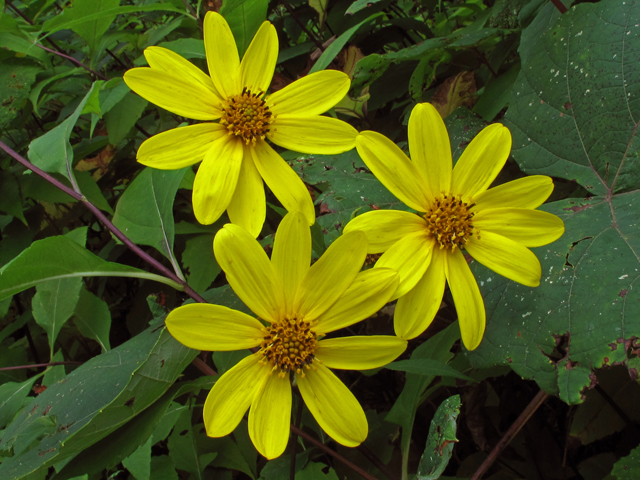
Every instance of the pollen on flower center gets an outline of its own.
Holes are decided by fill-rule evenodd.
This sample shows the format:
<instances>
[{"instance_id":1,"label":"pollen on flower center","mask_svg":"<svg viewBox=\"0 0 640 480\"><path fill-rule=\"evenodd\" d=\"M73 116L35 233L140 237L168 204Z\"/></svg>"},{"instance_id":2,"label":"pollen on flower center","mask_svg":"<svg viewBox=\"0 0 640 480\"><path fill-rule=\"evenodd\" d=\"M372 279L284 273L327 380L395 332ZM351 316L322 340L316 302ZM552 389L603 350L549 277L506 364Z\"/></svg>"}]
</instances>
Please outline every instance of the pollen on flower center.
<instances>
[{"instance_id":1,"label":"pollen on flower center","mask_svg":"<svg viewBox=\"0 0 640 480\"><path fill-rule=\"evenodd\" d=\"M291 371L302 373L303 367L309 368L315 357L315 351L317 344L317 335L311 330L310 322L293 317L265 327L265 334L260 346L260 351L266 360L273 365L274 370L279 369L281 378Z\"/></svg>"},{"instance_id":2,"label":"pollen on flower center","mask_svg":"<svg viewBox=\"0 0 640 480\"><path fill-rule=\"evenodd\" d=\"M474 213L469 210L475 205L462 201L460 196L451 194L444 193L437 197L424 216L427 222L429 234L433 235L439 244L441 249L449 249L453 252L456 248L462 248L473 234L474 231L472 221Z\"/></svg>"},{"instance_id":3,"label":"pollen on flower center","mask_svg":"<svg viewBox=\"0 0 640 480\"><path fill-rule=\"evenodd\" d=\"M262 92L253 93L245 87L240 95L235 95L228 98L223 105L220 123L226 126L229 134L234 136L241 137L247 146L250 144L255 145L257 139L264 139L266 135L269 131L269 127L273 119L272 113L266 105Z\"/></svg>"}]
</instances>

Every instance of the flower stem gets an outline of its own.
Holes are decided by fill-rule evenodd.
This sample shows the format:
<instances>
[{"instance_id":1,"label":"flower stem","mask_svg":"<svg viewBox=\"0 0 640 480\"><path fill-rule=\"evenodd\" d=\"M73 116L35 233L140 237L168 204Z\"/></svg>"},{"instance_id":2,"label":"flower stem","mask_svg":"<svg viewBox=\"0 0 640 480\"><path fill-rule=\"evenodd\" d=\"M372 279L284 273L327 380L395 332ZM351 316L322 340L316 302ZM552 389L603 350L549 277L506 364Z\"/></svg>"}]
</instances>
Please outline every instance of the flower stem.
<instances>
[{"instance_id":1,"label":"flower stem","mask_svg":"<svg viewBox=\"0 0 640 480\"><path fill-rule=\"evenodd\" d=\"M94 205L85 197L81 194L68 187L52 176L37 167L16 152L0 140L0 148L24 166L49 182L76 200L84 203L85 205L119 240L140 257L159 271L172 282L179 285L191 298L200 303L206 303L206 300L191 288L185 281L181 279L172 271L147 253L135 244L121 231Z\"/></svg>"}]
</instances>

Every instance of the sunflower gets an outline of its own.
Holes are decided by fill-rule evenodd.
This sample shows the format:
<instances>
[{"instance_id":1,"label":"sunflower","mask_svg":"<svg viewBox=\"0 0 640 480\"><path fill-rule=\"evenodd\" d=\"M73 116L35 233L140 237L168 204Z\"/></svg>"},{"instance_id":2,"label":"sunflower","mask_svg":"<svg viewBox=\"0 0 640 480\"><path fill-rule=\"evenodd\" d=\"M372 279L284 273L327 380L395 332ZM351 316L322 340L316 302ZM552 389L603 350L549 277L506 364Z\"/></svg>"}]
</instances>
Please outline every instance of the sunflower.
<instances>
[{"instance_id":1,"label":"sunflower","mask_svg":"<svg viewBox=\"0 0 640 480\"><path fill-rule=\"evenodd\" d=\"M216 12L207 12L204 22L204 39L209 75L172 51L161 47L149 47L143 52L150 67L131 69L125 73L124 80L131 89L149 101L180 116L209 122L176 128L151 137L140 146L136 159L142 164L159 169L179 169L202 161L193 185L193 208L197 220L204 224L214 223L226 209L232 223L242 226L255 237L260 233L266 216L266 205L263 180L286 209L303 213L310 226L316 221L313 202L303 182L266 140L288 149L306 153L329 154L341 153L354 148L357 131L347 123L320 114L330 109L344 97L350 86L349 76L336 70L321 71L302 78L267 97L266 93L274 73L278 52L278 38L275 28L268 22L263 23L240 61L233 35L225 19Z\"/></svg>"},{"instance_id":2,"label":"sunflower","mask_svg":"<svg viewBox=\"0 0 640 480\"><path fill-rule=\"evenodd\" d=\"M204 422L208 436L219 437L232 433L249 408L248 425L250 437L259 452L270 460L282 454L288 442L292 399L291 379L295 382L309 410L326 433L342 445L353 447L365 440L368 432L367 421L361 406L351 392L329 369L371 369L386 365L406 350L407 340L392 336L357 336L323 339L326 334L349 326L375 313L390 299L397 287L397 273L390 269L371 269L360 273L366 254L367 242L362 232L346 234L337 239L317 262L311 266L311 233L302 213L293 212L286 215L277 230L271 260L253 237L238 225L228 224L217 233L214 242L214 253L232 288L257 318L223 306L204 304L188 304L171 311L166 321L169 331L181 343L193 349L226 351L253 348L258 349L221 376L210 392L204 406Z\"/></svg>"},{"instance_id":3,"label":"sunflower","mask_svg":"<svg viewBox=\"0 0 640 480\"><path fill-rule=\"evenodd\" d=\"M449 138L444 123L436 109L427 102L416 106L411 114L408 126L408 139L411 160L392 142L382 135L371 131L361 132L356 141L357 151L374 174L399 200L417 212L382 210L367 212L348 223L343 232L363 231L368 238L368 254L383 253L374 268L393 268L399 272L399 287L393 297L399 298L394 315L394 328L399 337L410 339L420 335L431 323L441 303L446 282L450 288L458 315L463 343L471 351L482 341L486 320L484 305L478 286L468 265L463 251L485 266L512 280L531 287L539 286L541 271L539 260L528 247L538 247L556 241L564 232L563 222L556 216L536 209L546 200L553 190L552 180L546 176L530 176L488 189L506 162L511 148L511 135L506 127L496 123L484 128L467 147L453 169Z\"/></svg>"}]
</instances>

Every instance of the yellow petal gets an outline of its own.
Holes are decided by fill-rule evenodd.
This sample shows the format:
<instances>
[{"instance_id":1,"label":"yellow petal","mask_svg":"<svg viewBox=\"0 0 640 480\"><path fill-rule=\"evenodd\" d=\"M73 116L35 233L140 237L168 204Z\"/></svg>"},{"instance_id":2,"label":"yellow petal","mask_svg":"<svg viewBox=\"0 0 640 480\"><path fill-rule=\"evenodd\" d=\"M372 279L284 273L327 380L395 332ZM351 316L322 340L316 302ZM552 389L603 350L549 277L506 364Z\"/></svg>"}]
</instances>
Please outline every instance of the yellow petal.
<instances>
[{"instance_id":1,"label":"yellow petal","mask_svg":"<svg viewBox=\"0 0 640 480\"><path fill-rule=\"evenodd\" d=\"M166 48L156 46L152 46L144 49L144 55L150 67L157 70L161 70L167 73L175 76L178 71L181 77L189 77L189 79L200 84L211 92L217 98L218 102L222 102L222 99L214 86L210 77L193 64L178 54Z\"/></svg>"},{"instance_id":2,"label":"yellow petal","mask_svg":"<svg viewBox=\"0 0 640 480\"><path fill-rule=\"evenodd\" d=\"M530 287L539 286L541 274L541 266L535 254L521 244L490 231L481 231L480 238L473 236L465 248L474 259L499 274L514 281Z\"/></svg>"},{"instance_id":3,"label":"yellow petal","mask_svg":"<svg viewBox=\"0 0 640 480\"><path fill-rule=\"evenodd\" d=\"M361 406L350 391L329 369L314 361L315 370L305 370L306 376L296 374L296 380L303 398L308 408L320 426L326 433L340 444L350 447L355 447L366 439L368 432L368 424Z\"/></svg>"},{"instance_id":4,"label":"yellow petal","mask_svg":"<svg viewBox=\"0 0 640 480\"><path fill-rule=\"evenodd\" d=\"M477 135L465 149L453 170L452 187L453 193L462 195L463 199L472 199L477 195L486 190L496 177L503 167L509 155L512 141L510 131L501 124L494 124L486 127Z\"/></svg>"},{"instance_id":5,"label":"yellow petal","mask_svg":"<svg viewBox=\"0 0 640 480\"><path fill-rule=\"evenodd\" d=\"M310 116L322 114L340 102L348 92L350 85L350 79L345 73L335 70L323 70L306 76L297 80L269 96L266 101L268 105L275 115L288 114L306 116Z\"/></svg>"},{"instance_id":6,"label":"yellow petal","mask_svg":"<svg viewBox=\"0 0 640 480\"><path fill-rule=\"evenodd\" d=\"M403 338L412 339L420 335L429 327L440 307L442 301L446 281L445 272L445 251L434 247L431 261L426 272L411 291L399 298L394 315L394 329L397 336Z\"/></svg>"},{"instance_id":7,"label":"yellow petal","mask_svg":"<svg viewBox=\"0 0 640 480\"><path fill-rule=\"evenodd\" d=\"M244 146L244 154L236 187L231 200L227 208L228 215L231 222L242 227L255 237L259 235L263 227L266 216L266 204L263 181L255 166L248 147Z\"/></svg>"},{"instance_id":8,"label":"yellow petal","mask_svg":"<svg viewBox=\"0 0 640 480\"><path fill-rule=\"evenodd\" d=\"M204 42L209 73L216 89L224 99L241 93L241 87L239 82L240 64L238 52L235 40L226 20L220 14L210 11L205 16L203 29L204 31Z\"/></svg>"},{"instance_id":9,"label":"yellow petal","mask_svg":"<svg viewBox=\"0 0 640 480\"><path fill-rule=\"evenodd\" d=\"M406 156L399 147L385 136L373 131L366 131L357 136L356 143L357 151L369 168L378 179L391 193L408 206L423 213L428 209L429 203L425 193L425 183L416 167Z\"/></svg>"},{"instance_id":10,"label":"yellow petal","mask_svg":"<svg viewBox=\"0 0 640 480\"><path fill-rule=\"evenodd\" d=\"M171 74L164 71L143 67L128 70L124 75L125 83L135 92L152 103L178 115L197 120L213 120L219 118L221 114L219 100L212 91L188 76L180 77L178 73Z\"/></svg>"},{"instance_id":11,"label":"yellow petal","mask_svg":"<svg viewBox=\"0 0 640 480\"><path fill-rule=\"evenodd\" d=\"M216 221L227 208L235 191L243 157L242 142L231 140L228 136L221 138L214 142L199 167L194 182L192 200L195 217L201 224L210 224Z\"/></svg>"},{"instance_id":12,"label":"yellow petal","mask_svg":"<svg viewBox=\"0 0 640 480\"><path fill-rule=\"evenodd\" d=\"M288 375L282 378L277 374L266 375L266 380L257 391L254 396L248 418L248 429L251 440L258 451L269 460L279 457L284 451L288 443L290 427L292 398L290 381Z\"/></svg>"},{"instance_id":13,"label":"yellow petal","mask_svg":"<svg viewBox=\"0 0 640 480\"><path fill-rule=\"evenodd\" d=\"M274 26L269 22L265 20L252 40L243 57L240 67L241 82L243 87L247 87L254 93L260 92L265 93L269 87L274 73L279 50L277 33Z\"/></svg>"},{"instance_id":14,"label":"yellow petal","mask_svg":"<svg viewBox=\"0 0 640 480\"><path fill-rule=\"evenodd\" d=\"M560 218L547 212L525 208L498 208L487 210L480 210L473 218L473 225L480 231L481 238L487 230L519 243L527 247L536 247L549 244L561 237L564 232L564 223Z\"/></svg>"},{"instance_id":15,"label":"yellow petal","mask_svg":"<svg viewBox=\"0 0 640 480\"><path fill-rule=\"evenodd\" d=\"M194 125L176 128L157 134L143 142L137 152L137 161L144 165L159 169L172 170L178 169L195 164L204 158L215 142L227 134L226 130L217 123L203 123Z\"/></svg>"},{"instance_id":16,"label":"yellow petal","mask_svg":"<svg viewBox=\"0 0 640 480\"><path fill-rule=\"evenodd\" d=\"M485 328L486 320L484 303L477 284L464 256L459 249L452 253L448 252L445 257L446 267L445 271L457 312L463 343L468 350L475 350L482 340Z\"/></svg>"},{"instance_id":17,"label":"yellow petal","mask_svg":"<svg viewBox=\"0 0 640 480\"><path fill-rule=\"evenodd\" d=\"M440 195L442 191L450 192L451 188L452 162L451 149L449 138L445 125L438 111L429 103L416 104L411 114L408 124L408 139L409 149L412 161L425 180L424 187L431 199Z\"/></svg>"},{"instance_id":18,"label":"yellow petal","mask_svg":"<svg viewBox=\"0 0 640 480\"><path fill-rule=\"evenodd\" d=\"M312 327L313 331L322 335L354 324L374 314L389 301L397 288L398 276L396 271L388 268L375 268L358 273L354 281L339 299L327 310L317 318L317 323Z\"/></svg>"},{"instance_id":19,"label":"yellow petal","mask_svg":"<svg viewBox=\"0 0 640 480\"><path fill-rule=\"evenodd\" d=\"M261 245L245 230L237 225L227 224L216 234L214 241L214 251L217 262L225 272L229 283L235 292L245 304L249 308L262 319L274 323L282 318L284 302L281 282Z\"/></svg>"},{"instance_id":20,"label":"yellow petal","mask_svg":"<svg viewBox=\"0 0 640 480\"><path fill-rule=\"evenodd\" d=\"M258 320L243 313L223 306L206 304L187 304L179 307L170 312L166 320L166 324L169 331L180 343L196 350L217 351L229 351L257 347L264 337L263 326Z\"/></svg>"},{"instance_id":21,"label":"yellow petal","mask_svg":"<svg viewBox=\"0 0 640 480\"><path fill-rule=\"evenodd\" d=\"M293 314L293 303L298 287L308 272L311 260L312 242L311 235L307 220L300 212L289 212L283 219L278 227L274 241L271 260L275 270L282 282L287 314Z\"/></svg>"},{"instance_id":22,"label":"yellow petal","mask_svg":"<svg viewBox=\"0 0 640 480\"><path fill-rule=\"evenodd\" d=\"M338 300L353 282L361 268L366 257L366 236L361 232L352 232L343 235L333 242L321 257L311 267L300 283L294 301L294 311L310 321L317 318Z\"/></svg>"},{"instance_id":23,"label":"yellow petal","mask_svg":"<svg viewBox=\"0 0 640 480\"><path fill-rule=\"evenodd\" d=\"M368 253L380 253L385 251L401 239L410 234L418 232L425 231L427 227L426 222L423 218L413 213L403 211L391 210L377 210L375 211L370 211L356 217L348 223L344 229L344 233L357 230L364 232L367 237L368 243Z\"/></svg>"},{"instance_id":24,"label":"yellow petal","mask_svg":"<svg viewBox=\"0 0 640 480\"><path fill-rule=\"evenodd\" d=\"M263 355L250 355L242 360L219 378L208 395L204 405L203 412L204 422L208 437L221 437L229 434L235 429L251 404L256 388L260 386L260 381L270 374L271 367L258 363Z\"/></svg>"},{"instance_id":25,"label":"yellow petal","mask_svg":"<svg viewBox=\"0 0 640 480\"><path fill-rule=\"evenodd\" d=\"M407 235L395 244L384 253L376 263L375 268L390 268L396 270L399 275L399 283L398 288L392 298L398 298L409 292L423 276L429 265L434 247L434 241L424 232L418 232Z\"/></svg>"},{"instance_id":26,"label":"yellow petal","mask_svg":"<svg viewBox=\"0 0 640 480\"><path fill-rule=\"evenodd\" d=\"M537 208L550 196L554 188L552 179L548 176L537 175L520 178L487 190L479 194L473 199L477 210L495 208L499 208L507 206L515 208Z\"/></svg>"},{"instance_id":27,"label":"yellow petal","mask_svg":"<svg viewBox=\"0 0 640 480\"><path fill-rule=\"evenodd\" d=\"M258 141L255 146L251 150L253 160L264 181L276 197L288 212L297 211L302 213L307 220L309 226L315 222L315 212L312 200L308 190L300 178L282 158L264 141Z\"/></svg>"},{"instance_id":28,"label":"yellow petal","mask_svg":"<svg viewBox=\"0 0 640 480\"><path fill-rule=\"evenodd\" d=\"M308 116L287 114L277 115L267 135L272 142L287 149L303 153L326 154L338 154L353 149L355 145L355 141L358 131L347 123L338 119L324 116Z\"/></svg>"},{"instance_id":29,"label":"yellow petal","mask_svg":"<svg viewBox=\"0 0 640 480\"><path fill-rule=\"evenodd\" d=\"M381 367L391 362L404 352L407 346L407 341L394 336L373 335L371 336L358 336L337 338L322 340L318 343L315 353L316 357L325 366L330 368L356 370L366 370Z\"/></svg>"}]
</instances>

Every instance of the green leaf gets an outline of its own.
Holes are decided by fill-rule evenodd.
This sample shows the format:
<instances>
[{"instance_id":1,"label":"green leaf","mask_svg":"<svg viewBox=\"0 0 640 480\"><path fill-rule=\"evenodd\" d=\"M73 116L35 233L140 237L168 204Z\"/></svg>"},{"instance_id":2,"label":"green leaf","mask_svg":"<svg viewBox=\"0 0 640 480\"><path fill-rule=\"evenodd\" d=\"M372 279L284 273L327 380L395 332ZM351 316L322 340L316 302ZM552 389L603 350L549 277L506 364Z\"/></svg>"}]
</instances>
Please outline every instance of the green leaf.
<instances>
[{"instance_id":1,"label":"green leaf","mask_svg":"<svg viewBox=\"0 0 640 480\"><path fill-rule=\"evenodd\" d=\"M138 480L150 480L151 470L151 447L154 439L150 436L146 443L141 446L131 455L122 461L124 467Z\"/></svg>"},{"instance_id":2,"label":"green leaf","mask_svg":"<svg viewBox=\"0 0 640 480\"><path fill-rule=\"evenodd\" d=\"M382 15L382 13L377 13L372 15L361 22L350 28L343 33L328 46L318 59L309 72L309 74L325 69L334 59L346 44L361 26Z\"/></svg>"},{"instance_id":3,"label":"green leaf","mask_svg":"<svg viewBox=\"0 0 640 480\"><path fill-rule=\"evenodd\" d=\"M80 291L82 284L82 278L78 277L71 277L69 278L63 278L42 282L37 285L35 294L32 301L33 315L36 322L44 329L47 334L51 356L54 356L54 345L58 335L62 327L73 314L78 302Z\"/></svg>"},{"instance_id":4,"label":"green leaf","mask_svg":"<svg viewBox=\"0 0 640 480\"><path fill-rule=\"evenodd\" d=\"M435 375L426 376L407 373L406 382L403 390L385 420L399 425L402 429L401 449L402 453L403 471L406 471L413 426L417 409L423 399L421 397L426 387L434 381ZM454 356L449 350L460 337L459 327L456 321L417 347L411 355L411 359L430 359L445 363L449 362Z\"/></svg>"},{"instance_id":5,"label":"green leaf","mask_svg":"<svg viewBox=\"0 0 640 480\"><path fill-rule=\"evenodd\" d=\"M473 379L459 372L445 363L435 360L421 358L418 359L404 360L393 362L384 367L391 370L402 371L414 374L433 377L435 376L452 377L472 382L476 382Z\"/></svg>"},{"instance_id":6,"label":"green leaf","mask_svg":"<svg viewBox=\"0 0 640 480\"><path fill-rule=\"evenodd\" d=\"M176 468L191 473L193 478L200 480L204 479L202 473L206 465L201 465L194 429L191 419L193 412L191 409L186 409L180 416L171 434L168 439L167 445L169 449L169 455L172 459Z\"/></svg>"},{"instance_id":7,"label":"green leaf","mask_svg":"<svg viewBox=\"0 0 640 480\"><path fill-rule=\"evenodd\" d=\"M580 4L560 16L549 3L525 31L521 44L522 68L507 115L514 138L514 157L525 170L573 179L597 196L581 199L569 199L542 206L565 221L565 235L553 244L533 249L540 261L542 274L540 286L533 289L513 283L473 262L472 266L485 300L487 315L487 329L480 347L467 355L474 367L508 366L522 377L535 380L541 388L568 403L583 402L583 390L597 378L599 367L620 363L630 367L635 360L627 358L625 343L640 335L640 303L635 282L638 277L640 238L636 206L640 200L640 167L635 118L640 118L640 105L635 99L640 93L640 71L625 67L639 61L640 31L623 25L640 24L640 7L607 0L596 4Z\"/></svg>"},{"instance_id":8,"label":"green leaf","mask_svg":"<svg viewBox=\"0 0 640 480\"><path fill-rule=\"evenodd\" d=\"M41 93L44 88L50 84L65 77L71 76L83 71L83 69L79 67L74 68L70 67L66 68L62 66L58 66L55 71L62 71L62 72L45 79L37 83L30 91L29 98L33 105L35 114L39 116L38 101Z\"/></svg>"},{"instance_id":9,"label":"green leaf","mask_svg":"<svg viewBox=\"0 0 640 480\"><path fill-rule=\"evenodd\" d=\"M174 51L184 58L190 59L194 58L201 59L206 59L206 55L204 46L204 42L202 39L190 38L181 38L176 40L167 42L161 42L158 46Z\"/></svg>"},{"instance_id":10,"label":"green leaf","mask_svg":"<svg viewBox=\"0 0 640 480\"><path fill-rule=\"evenodd\" d=\"M79 18L71 14L72 9L65 9L63 14L57 15L43 23L41 33L47 33L41 39L46 37L51 34L64 29L75 29L84 24L98 21L102 18L107 18L114 15L120 15L139 12L164 11L173 12L187 15L186 9L181 9L169 4L152 4L150 5L140 5L124 6L99 10L93 9L94 13L89 14Z\"/></svg>"},{"instance_id":11,"label":"green leaf","mask_svg":"<svg viewBox=\"0 0 640 480\"><path fill-rule=\"evenodd\" d=\"M29 96L30 89L36 78L36 74L40 71L40 68L32 62L14 59L2 60L2 68L0 71L0 126L2 126L17 116L24 102Z\"/></svg>"},{"instance_id":12,"label":"green leaf","mask_svg":"<svg viewBox=\"0 0 640 480\"><path fill-rule=\"evenodd\" d=\"M20 193L18 181L16 179L12 174L3 170L0 170L0 192L3 192L0 196L0 210L21 220L26 227L28 225L23 213L22 199Z\"/></svg>"},{"instance_id":13,"label":"green leaf","mask_svg":"<svg viewBox=\"0 0 640 480\"><path fill-rule=\"evenodd\" d=\"M635 480L640 477L640 447L637 447L632 450L628 456L622 458L616 462L611 473L615 480Z\"/></svg>"},{"instance_id":14,"label":"green leaf","mask_svg":"<svg viewBox=\"0 0 640 480\"><path fill-rule=\"evenodd\" d=\"M75 242L63 236L55 236L36 241L13 260L0 269L0 299L6 298L43 282L65 278L91 276L117 276L152 279L171 286L181 291L182 286L165 277L145 272L136 268L103 260Z\"/></svg>"},{"instance_id":15,"label":"green leaf","mask_svg":"<svg viewBox=\"0 0 640 480\"><path fill-rule=\"evenodd\" d=\"M8 32L0 32L0 47L19 53L33 57L43 63L48 63L48 53L44 50L33 44L33 43L26 39Z\"/></svg>"},{"instance_id":16,"label":"green leaf","mask_svg":"<svg viewBox=\"0 0 640 480\"><path fill-rule=\"evenodd\" d=\"M45 134L30 143L28 152L28 156L32 163L43 170L50 173L59 173L73 181L72 172L73 150L69 141L72 131L86 103L89 102L92 96L97 96L102 81L96 81L72 114L62 123Z\"/></svg>"},{"instance_id":17,"label":"green leaf","mask_svg":"<svg viewBox=\"0 0 640 480\"><path fill-rule=\"evenodd\" d=\"M188 239L185 243L185 248L182 257L182 263L189 271L187 278L188 284L197 292L204 292L212 283L221 271L221 269L216 260L213 253L213 244L214 234L204 234Z\"/></svg>"},{"instance_id":18,"label":"green leaf","mask_svg":"<svg viewBox=\"0 0 640 480\"><path fill-rule=\"evenodd\" d=\"M104 14L94 20L74 25L71 29L86 41L89 47L91 52L93 52L97 44L112 22L116 19L117 14ZM64 15L69 20L80 20L97 12L102 12L119 7L120 0L74 0L72 8L64 10Z\"/></svg>"},{"instance_id":19,"label":"green leaf","mask_svg":"<svg viewBox=\"0 0 640 480\"><path fill-rule=\"evenodd\" d=\"M109 143L116 146L123 140L134 126L142 114L148 103L148 101L130 91L126 96L111 108L104 116L109 137Z\"/></svg>"},{"instance_id":20,"label":"green leaf","mask_svg":"<svg viewBox=\"0 0 640 480\"><path fill-rule=\"evenodd\" d=\"M510 100L512 88L521 69L520 64L515 64L506 72L496 78L492 78L484 88L485 89L472 110L479 115L487 122L491 122L506 105Z\"/></svg>"},{"instance_id":21,"label":"green leaf","mask_svg":"<svg viewBox=\"0 0 640 480\"><path fill-rule=\"evenodd\" d=\"M179 480L179 478L172 460L169 456L165 455L155 456L151 458L151 477L154 480Z\"/></svg>"},{"instance_id":22,"label":"green leaf","mask_svg":"<svg viewBox=\"0 0 640 480\"><path fill-rule=\"evenodd\" d=\"M243 56L253 37L258 30L261 24L265 21L267 16L268 0L225 0L220 9L220 13L227 21L236 41L240 57Z\"/></svg>"},{"instance_id":23,"label":"green leaf","mask_svg":"<svg viewBox=\"0 0 640 480\"><path fill-rule=\"evenodd\" d=\"M352 15L366 8L371 6L376 3L382 0L355 0L349 7L345 12L345 15Z\"/></svg>"},{"instance_id":24,"label":"green leaf","mask_svg":"<svg viewBox=\"0 0 640 480\"><path fill-rule=\"evenodd\" d=\"M67 376L66 381L51 386L28 405L5 430L2 445L5 450L13 448L31 435L32 425L45 419L59 419L56 428L35 444L29 443L30 449L5 460L0 466L0 477L9 480L15 480L42 467L59 463L77 454L119 428L155 402L166 392L185 367L195 356L196 352L180 344L163 328L155 328L143 332L121 346L106 353L93 358Z\"/></svg>"},{"instance_id":25,"label":"green leaf","mask_svg":"<svg viewBox=\"0 0 640 480\"><path fill-rule=\"evenodd\" d=\"M578 5L562 15L549 3L523 33L520 48L522 70L516 82L505 121L513 135L513 156L523 170L574 180L594 195L605 195L634 189L640 186L639 140L636 135L640 112L640 71L634 68L640 61L640 30L633 25L640 23L640 6L632 2L623 3L611 0L605 0L596 4L587 3Z\"/></svg>"},{"instance_id":26,"label":"green leaf","mask_svg":"<svg viewBox=\"0 0 640 480\"><path fill-rule=\"evenodd\" d=\"M460 412L461 403L459 395L455 395L445 400L438 408L430 425L429 434L424 452L421 458L416 477L416 480L436 480L440 477L447 465L451 457L454 443L459 441L456 437L457 423L457 418Z\"/></svg>"},{"instance_id":27,"label":"green leaf","mask_svg":"<svg viewBox=\"0 0 640 480\"><path fill-rule=\"evenodd\" d=\"M39 374L21 383L9 382L0 385L0 427L4 427L7 423L11 421L16 413L22 408L24 401L30 392L32 387L35 382L42 374Z\"/></svg>"},{"instance_id":28,"label":"green leaf","mask_svg":"<svg viewBox=\"0 0 640 480\"><path fill-rule=\"evenodd\" d=\"M318 187L323 193L318 196L315 203L320 205L320 214L317 219L317 223L323 230L327 246L339 236L343 228L354 215L363 213L372 209L407 209L407 207L393 196L372 174L364 171L366 167L355 150L343 154L331 156L318 155L301 157L292 166L301 176L305 182Z\"/></svg>"},{"instance_id":29,"label":"green leaf","mask_svg":"<svg viewBox=\"0 0 640 480\"><path fill-rule=\"evenodd\" d=\"M110 350L109 335L111 324L111 315L108 304L85 289L81 289L79 299L74 312L74 323L82 335L88 338L95 340L101 347L103 352Z\"/></svg>"},{"instance_id":30,"label":"green leaf","mask_svg":"<svg viewBox=\"0 0 640 480\"><path fill-rule=\"evenodd\" d=\"M147 167L139 174L124 192L118 202L113 220L114 225L122 231L136 244L152 246L158 250L176 266L173 253L174 233L173 205L178 188L188 167L178 170L159 170Z\"/></svg>"}]
</instances>

